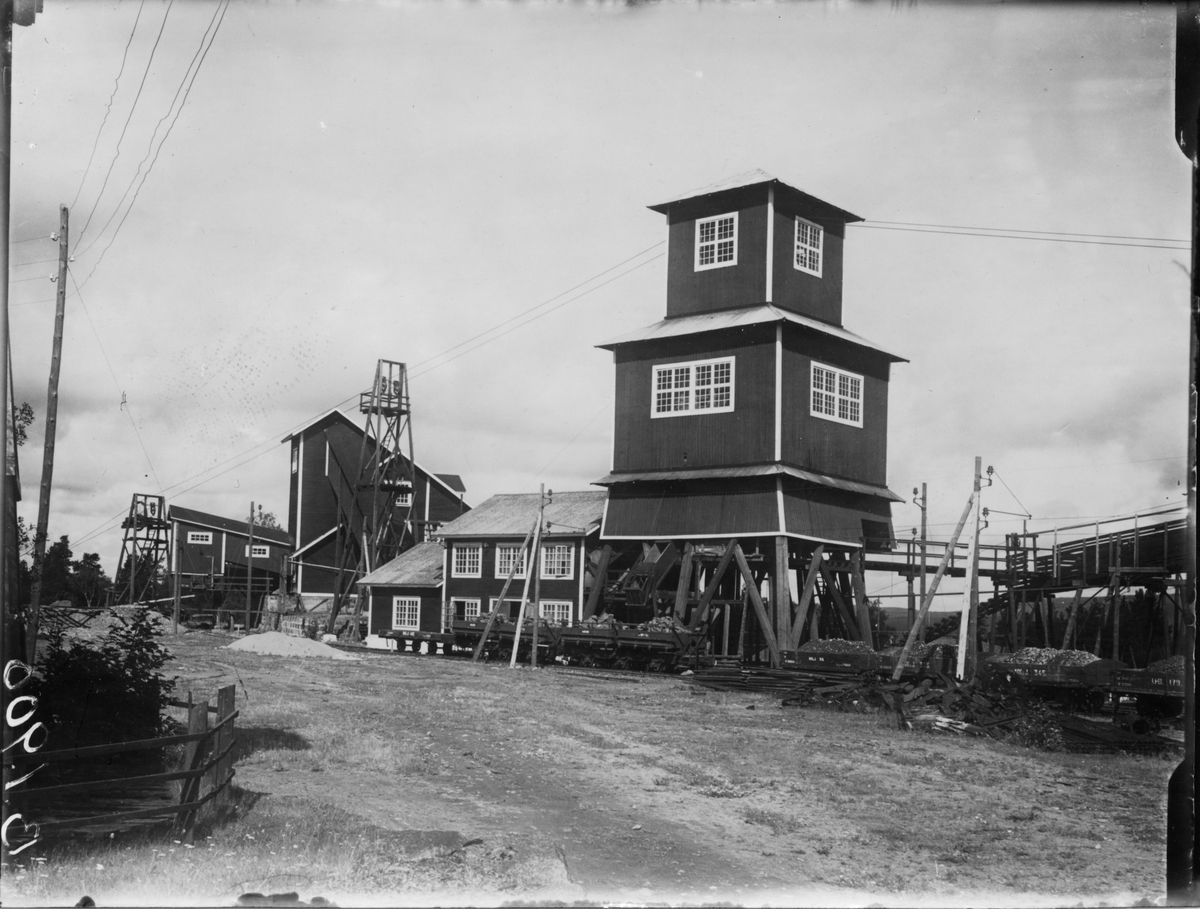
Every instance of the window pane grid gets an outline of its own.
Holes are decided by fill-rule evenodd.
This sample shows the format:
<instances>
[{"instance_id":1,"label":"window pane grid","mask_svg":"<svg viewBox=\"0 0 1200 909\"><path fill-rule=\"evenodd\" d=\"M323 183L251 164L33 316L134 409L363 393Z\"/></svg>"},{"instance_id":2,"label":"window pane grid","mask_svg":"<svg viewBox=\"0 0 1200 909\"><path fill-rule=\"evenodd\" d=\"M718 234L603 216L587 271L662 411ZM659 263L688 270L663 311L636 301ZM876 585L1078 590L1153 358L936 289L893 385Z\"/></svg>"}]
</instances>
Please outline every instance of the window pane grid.
<instances>
[{"instance_id":1,"label":"window pane grid","mask_svg":"<svg viewBox=\"0 0 1200 909\"><path fill-rule=\"evenodd\" d=\"M823 230L821 226L807 222L797 218L796 223L795 248L795 267L818 276L821 274L821 253Z\"/></svg>"},{"instance_id":2,"label":"window pane grid","mask_svg":"<svg viewBox=\"0 0 1200 909\"><path fill-rule=\"evenodd\" d=\"M419 598L393 597L393 616L392 627L396 629L405 629L416 630L419 626L419 609L420 603Z\"/></svg>"},{"instance_id":3,"label":"window pane grid","mask_svg":"<svg viewBox=\"0 0 1200 909\"><path fill-rule=\"evenodd\" d=\"M542 576L548 578L570 578L573 574L573 566L574 546L570 544L554 544L543 546L542 552Z\"/></svg>"},{"instance_id":4,"label":"window pane grid","mask_svg":"<svg viewBox=\"0 0 1200 909\"><path fill-rule=\"evenodd\" d=\"M512 545L499 545L497 549L497 557L496 576L506 578L512 570L515 562L517 567L514 577L519 578L525 578L525 553L520 546Z\"/></svg>"},{"instance_id":5,"label":"window pane grid","mask_svg":"<svg viewBox=\"0 0 1200 909\"><path fill-rule=\"evenodd\" d=\"M479 576L481 563L481 546L454 546L453 568L454 574L458 576Z\"/></svg>"},{"instance_id":6,"label":"window pane grid","mask_svg":"<svg viewBox=\"0 0 1200 909\"><path fill-rule=\"evenodd\" d=\"M862 426L862 377L813 363L811 374L811 414L856 426Z\"/></svg>"},{"instance_id":7,"label":"window pane grid","mask_svg":"<svg viewBox=\"0 0 1200 909\"><path fill-rule=\"evenodd\" d=\"M696 238L696 257L695 264L697 269L736 264L737 226L736 213L697 221Z\"/></svg>"},{"instance_id":8,"label":"window pane grid","mask_svg":"<svg viewBox=\"0 0 1200 909\"><path fill-rule=\"evenodd\" d=\"M733 359L657 366L653 369L654 391L652 401L653 416L672 415L697 411L731 410L732 406Z\"/></svg>"}]
</instances>

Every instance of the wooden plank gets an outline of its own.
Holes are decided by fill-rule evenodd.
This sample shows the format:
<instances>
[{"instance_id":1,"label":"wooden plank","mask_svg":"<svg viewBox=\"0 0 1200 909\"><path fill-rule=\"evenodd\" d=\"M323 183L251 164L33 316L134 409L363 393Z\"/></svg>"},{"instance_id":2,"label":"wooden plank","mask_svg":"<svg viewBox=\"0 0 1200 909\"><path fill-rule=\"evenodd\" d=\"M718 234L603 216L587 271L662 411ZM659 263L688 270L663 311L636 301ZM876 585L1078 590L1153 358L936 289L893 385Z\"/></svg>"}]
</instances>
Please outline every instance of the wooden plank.
<instances>
[{"instance_id":1,"label":"wooden plank","mask_svg":"<svg viewBox=\"0 0 1200 909\"><path fill-rule=\"evenodd\" d=\"M218 733L215 741L218 755L225 755L219 760L214 777L214 787L223 787L232 774L232 761L231 750L235 739L233 721L226 723L220 722L231 717L235 710L236 696L236 685L228 685L218 690Z\"/></svg>"},{"instance_id":2,"label":"wooden plank","mask_svg":"<svg viewBox=\"0 0 1200 909\"><path fill-rule=\"evenodd\" d=\"M822 543L816 547L812 554L803 590L789 639L789 645L787 649L794 650L798 648L808 611L813 598L821 563L823 559L824 547Z\"/></svg>"},{"instance_id":3,"label":"wooden plank","mask_svg":"<svg viewBox=\"0 0 1200 909\"><path fill-rule=\"evenodd\" d=\"M695 613L689 625L689 629L694 631L700 626L706 617L709 608L718 586L733 557L733 550L738 540L734 538L729 541L708 585L702 595Z\"/></svg>"},{"instance_id":4,"label":"wooden plank","mask_svg":"<svg viewBox=\"0 0 1200 909\"><path fill-rule=\"evenodd\" d=\"M4 762L10 764L22 764L81 760L90 757L97 757L153 749L171 745L196 743L212 737L217 732L215 728L201 733L167 736L154 739L138 740L122 743L74 748L28 754L17 752L11 753L4 758ZM230 721L237 715L236 711Z\"/></svg>"},{"instance_id":5,"label":"wooden plank","mask_svg":"<svg viewBox=\"0 0 1200 909\"><path fill-rule=\"evenodd\" d=\"M207 731L208 702L203 700L189 710L188 730L191 735ZM184 770L198 770L203 764L206 750L203 742L197 741L187 745L184 758ZM180 804L184 804L197 801L200 795L201 781L198 777L187 782L181 787ZM193 843L196 813L193 809L180 815L183 841L188 844Z\"/></svg>"},{"instance_id":6,"label":"wooden plank","mask_svg":"<svg viewBox=\"0 0 1200 909\"><path fill-rule=\"evenodd\" d=\"M866 592L862 566L862 552L856 550L851 557L851 571L850 576L855 608L855 615L864 641L870 645L873 649L877 649L871 627L869 607Z\"/></svg>"},{"instance_id":7,"label":"wooden plank","mask_svg":"<svg viewBox=\"0 0 1200 909\"><path fill-rule=\"evenodd\" d=\"M791 598L788 581L789 561L789 549L788 538L784 536L776 536L774 543L774 562L771 581L771 604L774 615L774 636L778 642L786 642L790 636L792 608Z\"/></svg>"},{"instance_id":8,"label":"wooden plank","mask_svg":"<svg viewBox=\"0 0 1200 909\"><path fill-rule=\"evenodd\" d=\"M520 641L522 634L524 617L529 598L530 581L533 576L540 576L540 551L542 528L542 510L540 507L534 527L534 534L529 557L526 566L526 576L522 599L515 626L513 644L510 661L510 668L515 668L517 661ZM538 620L536 604L534 610L534 625ZM535 654L536 652L536 637L535 640Z\"/></svg>"},{"instance_id":9,"label":"wooden plank","mask_svg":"<svg viewBox=\"0 0 1200 909\"><path fill-rule=\"evenodd\" d=\"M612 544L605 544L601 552L601 556L594 577L593 586L589 594L588 599L583 611L582 617L585 621L593 616L599 603L606 584L608 566L611 560L612 552Z\"/></svg>"},{"instance_id":10,"label":"wooden plank","mask_svg":"<svg viewBox=\"0 0 1200 909\"><path fill-rule=\"evenodd\" d=\"M1061 645L1061 649L1066 650L1071 648L1076 627L1078 614L1081 607L1083 588L1077 588L1075 596L1068 611L1068 618Z\"/></svg>"},{"instance_id":11,"label":"wooden plank","mask_svg":"<svg viewBox=\"0 0 1200 909\"><path fill-rule=\"evenodd\" d=\"M61 830L76 827L103 825L121 821L178 815L190 812L195 812L218 794L216 790L195 801L176 805L153 808L96 817L71 819L59 821L39 822L38 826L42 830Z\"/></svg>"},{"instance_id":12,"label":"wooden plank","mask_svg":"<svg viewBox=\"0 0 1200 909\"><path fill-rule=\"evenodd\" d=\"M687 600L690 592L693 572L693 556L694 548L692 543L686 543L680 569L673 613L676 619L682 622L686 611Z\"/></svg>"},{"instance_id":13,"label":"wooden plank","mask_svg":"<svg viewBox=\"0 0 1200 909\"><path fill-rule=\"evenodd\" d=\"M749 595L751 603L755 610L770 653L772 668L781 668L781 659L777 639L760 595L752 572L739 545L734 543L732 548Z\"/></svg>"}]
</instances>

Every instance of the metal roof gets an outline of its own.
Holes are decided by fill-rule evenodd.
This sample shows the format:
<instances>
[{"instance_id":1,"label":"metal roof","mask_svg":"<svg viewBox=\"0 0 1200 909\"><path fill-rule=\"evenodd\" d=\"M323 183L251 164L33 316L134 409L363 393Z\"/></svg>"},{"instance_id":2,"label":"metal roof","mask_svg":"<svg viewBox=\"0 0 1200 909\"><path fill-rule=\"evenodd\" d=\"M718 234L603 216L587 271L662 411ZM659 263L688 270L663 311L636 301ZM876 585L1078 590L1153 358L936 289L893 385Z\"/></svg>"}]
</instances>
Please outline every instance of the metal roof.
<instances>
[{"instance_id":1,"label":"metal roof","mask_svg":"<svg viewBox=\"0 0 1200 909\"><path fill-rule=\"evenodd\" d=\"M666 319L595 346L604 349L611 349L619 345L641 341L658 340L720 330L741 328L784 321L827 334L851 344L879 352L897 362L908 362L908 360L846 329L779 308L770 303L756 306Z\"/></svg>"},{"instance_id":2,"label":"metal roof","mask_svg":"<svg viewBox=\"0 0 1200 909\"><path fill-rule=\"evenodd\" d=\"M471 511L442 526L436 533L439 538L456 538L501 536L524 538L538 516L539 494L503 494L491 497ZM545 508L546 536L580 536L591 532L600 524L607 495L605 491L588 490L583 491L553 492Z\"/></svg>"},{"instance_id":3,"label":"metal roof","mask_svg":"<svg viewBox=\"0 0 1200 909\"><path fill-rule=\"evenodd\" d=\"M898 502L906 500L885 487L862 482L833 477L813 471L782 464L766 464L744 467L705 468L682 470L666 470L629 473L611 473L596 481L595 485L610 486L621 483L676 481L717 478L737 478L782 475L829 487L878 497Z\"/></svg>"},{"instance_id":4,"label":"metal roof","mask_svg":"<svg viewBox=\"0 0 1200 909\"><path fill-rule=\"evenodd\" d=\"M451 474L434 474L443 484L452 489L464 494L466 490L465 485L459 475Z\"/></svg>"},{"instance_id":5,"label":"metal roof","mask_svg":"<svg viewBox=\"0 0 1200 909\"><path fill-rule=\"evenodd\" d=\"M168 520L184 522L245 536L249 535L249 521L240 521L209 514L171 504L168 513ZM255 539L276 543L291 547L291 537L285 530L269 528L256 525L254 529Z\"/></svg>"},{"instance_id":6,"label":"metal roof","mask_svg":"<svg viewBox=\"0 0 1200 909\"><path fill-rule=\"evenodd\" d=\"M648 206L652 210L665 214L671 205L688 200L726 191L770 183L774 183L816 202L846 222L865 220L860 217L783 181L778 178L759 169L753 169L691 191L664 202Z\"/></svg>"},{"instance_id":7,"label":"metal roof","mask_svg":"<svg viewBox=\"0 0 1200 909\"><path fill-rule=\"evenodd\" d=\"M418 544L384 565L369 573L355 583L361 586L366 585L379 586L440 587L443 582L443 548L438 542L426 541Z\"/></svg>"}]
</instances>

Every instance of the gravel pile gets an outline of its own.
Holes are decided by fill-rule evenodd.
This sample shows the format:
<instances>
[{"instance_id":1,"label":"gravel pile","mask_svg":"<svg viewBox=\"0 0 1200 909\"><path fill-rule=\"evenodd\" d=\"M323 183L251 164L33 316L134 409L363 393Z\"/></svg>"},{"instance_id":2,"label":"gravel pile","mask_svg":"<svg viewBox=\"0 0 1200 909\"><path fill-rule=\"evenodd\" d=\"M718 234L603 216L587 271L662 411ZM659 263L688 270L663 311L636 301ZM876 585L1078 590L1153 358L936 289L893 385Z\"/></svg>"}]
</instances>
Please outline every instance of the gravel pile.
<instances>
[{"instance_id":1,"label":"gravel pile","mask_svg":"<svg viewBox=\"0 0 1200 909\"><path fill-rule=\"evenodd\" d=\"M828 639L808 642L799 648L799 652L808 653L862 654L874 654L873 648L862 642L837 639Z\"/></svg>"},{"instance_id":2,"label":"gravel pile","mask_svg":"<svg viewBox=\"0 0 1200 909\"><path fill-rule=\"evenodd\" d=\"M1049 665L1061 652L1053 648L1026 647L1016 652L1006 659L1005 662L1026 665Z\"/></svg>"},{"instance_id":3,"label":"gravel pile","mask_svg":"<svg viewBox=\"0 0 1200 909\"><path fill-rule=\"evenodd\" d=\"M1154 662L1147 667L1148 670L1158 673L1173 674L1179 674L1183 672L1185 665L1185 657L1182 655L1172 656L1172 657Z\"/></svg>"},{"instance_id":4,"label":"gravel pile","mask_svg":"<svg viewBox=\"0 0 1200 909\"><path fill-rule=\"evenodd\" d=\"M1057 656L1051 659L1050 664L1056 667L1082 667L1099 660L1100 658L1089 652L1077 650L1067 650L1058 652Z\"/></svg>"},{"instance_id":5,"label":"gravel pile","mask_svg":"<svg viewBox=\"0 0 1200 909\"><path fill-rule=\"evenodd\" d=\"M360 658L317 641L306 638L289 636L280 632L270 631L258 634L251 634L228 645L225 649L245 651L268 655L314 657L338 660L359 660Z\"/></svg>"}]
</instances>

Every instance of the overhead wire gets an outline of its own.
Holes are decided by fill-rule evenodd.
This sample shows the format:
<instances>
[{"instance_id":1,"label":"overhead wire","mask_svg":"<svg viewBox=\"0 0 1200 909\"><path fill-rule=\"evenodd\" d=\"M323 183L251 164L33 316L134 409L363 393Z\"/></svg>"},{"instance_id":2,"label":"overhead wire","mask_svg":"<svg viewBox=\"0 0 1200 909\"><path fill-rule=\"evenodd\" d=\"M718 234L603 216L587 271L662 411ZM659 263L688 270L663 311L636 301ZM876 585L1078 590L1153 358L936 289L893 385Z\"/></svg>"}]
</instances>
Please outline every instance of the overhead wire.
<instances>
[{"instance_id":1,"label":"overhead wire","mask_svg":"<svg viewBox=\"0 0 1200 909\"><path fill-rule=\"evenodd\" d=\"M82 241L85 234L107 186L113 170L120 155L121 146L139 101L148 76L168 18L173 5L174 0L169 0L160 28L153 45L136 94L116 145L116 149L93 205L76 241L76 247Z\"/></svg>"},{"instance_id":2,"label":"overhead wire","mask_svg":"<svg viewBox=\"0 0 1200 909\"><path fill-rule=\"evenodd\" d=\"M133 197L107 244L101 252L88 275L89 279L115 241L131 211L166 142L186 103L199 72L220 28L229 5L229 0L222 5L218 5L209 24L201 38L200 43L178 87L166 114L158 121L151 136L146 155L139 164L134 176L103 227L92 242L78 254L82 255L89 251L104 233L115 218L131 189L137 184ZM157 134L159 126L170 116L172 110L176 110L156 150L154 146L154 139ZM179 97L181 91L184 97L177 110L174 103ZM151 159L145 174L141 173L142 164L146 163L147 159ZM209 38L209 30L213 32Z\"/></svg>"},{"instance_id":3,"label":"overhead wire","mask_svg":"<svg viewBox=\"0 0 1200 909\"><path fill-rule=\"evenodd\" d=\"M982 232L988 229L975 229L965 228L950 230L943 230L921 227L907 227L893 226L880 222L852 222L846 226L868 229L926 233L959 236L971 236L1020 240L1032 240L1050 242L1156 249L1169 249L1183 251L1190 251L1190 245L1170 246L1147 242L1133 243L1094 239L1069 239L1064 236L1027 236L1013 233L995 232ZM1183 243L1186 241L1179 240L1170 242ZM1090 235L1075 235L1086 237Z\"/></svg>"},{"instance_id":4,"label":"overhead wire","mask_svg":"<svg viewBox=\"0 0 1200 909\"><path fill-rule=\"evenodd\" d=\"M145 0L141 0L135 20L126 44L120 67L114 83L114 88L106 105L105 112L97 132L89 158L75 196L70 206L73 211L91 168L99 141L108 117L123 74L128 55L144 6Z\"/></svg>"}]
</instances>

